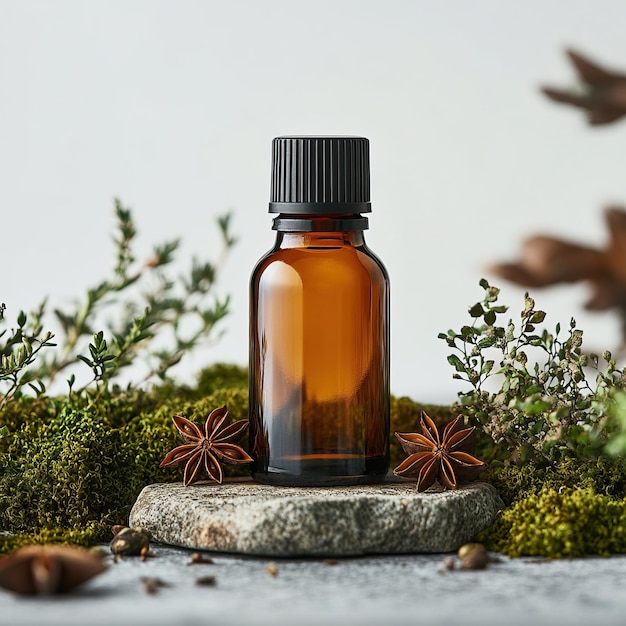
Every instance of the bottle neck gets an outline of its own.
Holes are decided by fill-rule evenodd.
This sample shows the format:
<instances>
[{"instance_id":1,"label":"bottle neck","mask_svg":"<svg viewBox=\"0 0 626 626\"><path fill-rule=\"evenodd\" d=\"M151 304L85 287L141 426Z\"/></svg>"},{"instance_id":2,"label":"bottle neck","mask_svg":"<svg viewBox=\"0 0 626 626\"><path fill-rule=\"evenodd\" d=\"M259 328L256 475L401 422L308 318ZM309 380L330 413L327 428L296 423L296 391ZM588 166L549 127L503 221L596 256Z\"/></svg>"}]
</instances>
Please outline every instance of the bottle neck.
<instances>
[{"instance_id":1,"label":"bottle neck","mask_svg":"<svg viewBox=\"0 0 626 626\"><path fill-rule=\"evenodd\" d=\"M368 228L368 219L358 214L338 215L333 215L281 214L273 220L273 230L285 233L345 233L362 232Z\"/></svg>"},{"instance_id":2,"label":"bottle neck","mask_svg":"<svg viewBox=\"0 0 626 626\"><path fill-rule=\"evenodd\" d=\"M363 230L337 231L288 231L278 230L275 249L312 248L328 248L361 247L365 247L365 240Z\"/></svg>"}]
</instances>

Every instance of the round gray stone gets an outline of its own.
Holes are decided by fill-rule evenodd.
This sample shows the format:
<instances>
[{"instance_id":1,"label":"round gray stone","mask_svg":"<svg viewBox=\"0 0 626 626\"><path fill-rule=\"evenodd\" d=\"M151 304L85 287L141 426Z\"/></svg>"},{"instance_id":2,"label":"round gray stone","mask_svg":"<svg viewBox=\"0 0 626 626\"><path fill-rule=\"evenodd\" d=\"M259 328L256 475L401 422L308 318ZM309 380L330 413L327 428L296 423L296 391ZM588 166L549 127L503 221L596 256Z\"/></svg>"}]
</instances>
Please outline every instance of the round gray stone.
<instances>
[{"instance_id":1,"label":"round gray stone","mask_svg":"<svg viewBox=\"0 0 626 626\"><path fill-rule=\"evenodd\" d=\"M503 504L494 487L484 483L474 483L452 491L434 490L418 493L413 482L343 487L280 487L258 484L247 479L230 481L223 484L195 484L186 488L180 483L155 484L145 487L131 510L129 525L146 527L156 541L188 548L224 552L283 557L450 552L469 541L492 523Z\"/></svg>"}]
</instances>

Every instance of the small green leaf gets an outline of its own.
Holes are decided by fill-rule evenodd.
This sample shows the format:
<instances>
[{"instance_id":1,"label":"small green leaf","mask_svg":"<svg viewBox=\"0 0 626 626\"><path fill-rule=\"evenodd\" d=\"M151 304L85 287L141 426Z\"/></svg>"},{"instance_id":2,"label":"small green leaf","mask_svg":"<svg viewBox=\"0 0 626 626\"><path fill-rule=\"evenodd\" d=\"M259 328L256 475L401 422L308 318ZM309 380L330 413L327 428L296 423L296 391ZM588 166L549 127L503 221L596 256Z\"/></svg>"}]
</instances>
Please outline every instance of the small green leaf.
<instances>
[{"instance_id":1,"label":"small green leaf","mask_svg":"<svg viewBox=\"0 0 626 626\"><path fill-rule=\"evenodd\" d=\"M466 372L466 368L458 356L454 355L449 355L447 358L448 363L453 366L456 370L458 372Z\"/></svg>"},{"instance_id":2,"label":"small green leaf","mask_svg":"<svg viewBox=\"0 0 626 626\"><path fill-rule=\"evenodd\" d=\"M476 304L469 308L469 314L474 318L476 318L482 316L484 312L484 310L481 304L480 303L476 303Z\"/></svg>"},{"instance_id":3,"label":"small green leaf","mask_svg":"<svg viewBox=\"0 0 626 626\"><path fill-rule=\"evenodd\" d=\"M544 311L535 311L531 317L530 322L534 324L540 323L544 321L546 314Z\"/></svg>"},{"instance_id":4,"label":"small green leaf","mask_svg":"<svg viewBox=\"0 0 626 626\"><path fill-rule=\"evenodd\" d=\"M90 367L92 367L94 366L94 362L90 360L86 357L82 355L77 355L77 358L85 363Z\"/></svg>"},{"instance_id":5,"label":"small green leaf","mask_svg":"<svg viewBox=\"0 0 626 626\"><path fill-rule=\"evenodd\" d=\"M483 365L481 369L481 375L485 375L489 374L492 370L494 366L494 360L487 360Z\"/></svg>"},{"instance_id":6,"label":"small green leaf","mask_svg":"<svg viewBox=\"0 0 626 626\"><path fill-rule=\"evenodd\" d=\"M485 337L481 339L480 339L477 344L476 344L479 349L483 349L491 347L496 344L496 338L494 337Z\"/></svg>"},{"instance_id":7,"label":"small green leaf","mask_svg":"<svg viewBox=\"0 0 626 626\"><path fill-rule=\"evenodd\" d=\"M461 328L461 336L464 341L466 341L472 336L477 334L477 330L471 326L465 325Z\"/></svg>"},{"instance_id":8,"label":"small green leaf","mask_svg":"<svg viewBox=\"0 0 626 626\"><path fill-rule=\"evenodd\" d=\"M496 319L496 314L494 310L493 309L488 311L484 314L484 320L487 325L491 326L495 323Z\"/></svg>"}]
</instances>

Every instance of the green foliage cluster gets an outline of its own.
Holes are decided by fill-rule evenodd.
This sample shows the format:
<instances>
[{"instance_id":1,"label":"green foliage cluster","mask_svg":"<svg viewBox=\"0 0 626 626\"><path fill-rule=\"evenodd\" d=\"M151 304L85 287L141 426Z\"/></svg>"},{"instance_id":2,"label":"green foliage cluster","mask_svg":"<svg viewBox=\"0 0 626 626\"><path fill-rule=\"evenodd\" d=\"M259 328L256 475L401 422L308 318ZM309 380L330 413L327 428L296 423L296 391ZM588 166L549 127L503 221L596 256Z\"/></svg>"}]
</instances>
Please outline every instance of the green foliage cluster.
<instances>
[{"instance_id":1,"label":"green foliage cluster","mask_svg":"<svg viewBox=\"0 0 626 626\"><path fill-rule=\"evenodd\" d=\"M496 521L480 538L489 548L511 556L541 556L555 558L570 558L592 555L608 556L617 553L626 553L626 499L617 500L605 495L595 493L590 489L577 489L563 488L558 490L545 486L540 492L521 499L503 511Z\"/></svg>"},{"instance_id":2,"label":"green foliage cluster","mask_svg":"<svg viewBox=\"0 0 626 626\"><path fill-rule=\"evenodd\" d=\"M615 391L612 395L612 402L610 406L608 426L611 435L605 447L604 451L610 456L615 457L626 456L626 392L622 391Z\"/></svg>"},{"instance_id":3,"label":"green foliage cluster","mask_svg":"<svg viewBox=\"0 0 626 626\"><path fill-rule=\"evenodd\" d=\"M28 541L66 540L76 543L107 539L111 523L124 522L139 491L148 482L171 479L174 472L157 468L168 450L181 443L170 419L175 412L201 422L214 407L227 404L234 415L244 417L248 401L244 391L247 375L242 369L219 365L204 373L196 387L177 385L167 378L172 368L188 353L213 334L214 327L228 312L229 300L216 297L214 288L220 263L236 241L230 233L230 216L217 219L223 247L216 263L194 259L188 275L172 276L171 265L180 242L176 239L155 247L150 257L138 263L133 250L136 228L129 210L116 200L116 261L111 276L88 289L84 299L68 310L54 309L60 347L53 343L54 335L44 330L47 301L31 314L20 312L14 329L0 329L0 544L0 551ZM46 389L64 372L70 373L68 395L49 397ZM81 362L91 370L91 378L76 388ZM132 369L135 380L119 386L120 375ZM5 323L5 304L0 304L0 324ZM155 381L161 384L146 390L146 384ZM98 325L106 325L106 331L95 331Z\"/></svg>"},{"instance_id":4,"label":"green foliage cluster","mask_svg":"<svg viewBox=\"0 0 626 626\"><path fill-rule=\"evenodd\" d=\"M484 436L478 444L477 455L489 462L484 478L496 486L506 505L495 523L480 537L490 549L512 556L531 555L555 558L626 552L626 380L608 351L600 357L582 350L583 333L572 319L563 337L558 323L553 332L542 326L546 317L545 312L537 309L534 300L527 294L517 323L505 316L509 308L498 303L499 290L483 279L480 284L484 291L483 299L469 308L471 323L439 335L453 351L447 358L455 370L454 377L469 384L470 390L459 393L459 401L453 408L482 430Z\"/></svg>"},{"instance_id":5,"label":"green foliage cluster","mask_svg":"<svg viewBox=\"0 0 626 626\"><path fill-rule=\"evenodd\" d=\"M89 288L83 300L67 310L55 308L53 312L56 324L60 329L57 338L61 347L55 351L54 335L43 330L48 308L45 300L36 311L29 314L20 311L15 329L0 331L0 409L28 389L41 396L62 372L70 373L68 380L71 393L90 397L93 404L104 394L110 394L122 374L141 363L144 371L132 373L140 379L129 384L134 388L150 381L163 381L186 354L211 335L216 324L228 314L229 299L215 296L215 285L220 264L236 241L230 232L230 215L218 218L217 223L222 242L222 251L215 263L194 258L187 275L172 275L171 266L180 243L177 239L155 246L148 259L137 261L133 248L137 231L130 210L115 199L117 230L115 238L116 260L111 276ZM91 371L91 378L75 390L77 366L82 361ZM0 307L0 325L3 321L6 307L3 303ZM106 325L106 331L96 329Z\"/></svg>"},{"instance_id":6,"label":"green foliage cluster","mask_svg":"<svg viewBox=\"0 0 626 626\"><path fill-rule=\"evenodd\" d=\"M459 394L460 403L459 410L488 433L496 446L493 453L499 458L507 458L515 462L534 462L540 465L549 465L570 457L579 459L601 455L611 438L620 434L615 430L616 422L611 418L614 394L625 387L624 372L618 368L610 353L606 351L602 357L582 352L583 333L572 318L565 338L560 337L561 329L558 323L554 333L545 328L538 328L547 315L536 308L534 301L527 293L518 326L510 318L504 323L500 322L508 307L497 304L499 290L483 279L480 283L484 290L484 299L468 309L473 323L438 335L454 350L447 359L455 369L454 377L470 384L471 390ZM501 381L498 391L490 392L484 388L486 381L497 374ZM593 381L588 378L588 371L592 371Z\"/></svg>"},{"instance_id":7,"label":"green foliage cluster","mask_svg":"<svg viewBox=\"0 0 626 626\"><path fill-rule=\"evenodd\" d=\"M38 395L45 393L45 387L41 381L37 381L35 375L28 368L35 362L41 349L57 346L53 341L54 336L51 332L43 330L42 318L44 311L44 304L39 310L33 313L30 318L22 311L18 314L16 327L9 332L7 328L0 332L0 384L5 387L5 391L0 398L0 411L4 408L23 387L28 386ZM0 323L4 321L5 303L0 303Z\"/></svg>"},{"instance_id":8,"label":"green foliage cluster","mask_svg":"<svg viewBox=\"0 0 626 626\"><path fill-rule=\"evenodd\" d=\"M150 482L180 480L180 469L159 469L159 463L168 451L182 442L170 418L175 413L201 423L213 408L226 404L235 419L244 419L247 414L247 372L242 368L217 365L201 373L204 387L198 387L193 395L184 387L180 396L170 386L168 398L163 398L163 389L157 388L152 392L126 391L111 399L102 398L98 404L58 403L58 399L20 397L3 414L9 434L0 439L0 528L18 536L0 540L0 551L22 541L43 540L54 537L90 541L109 540L111 524L126 522L131 507L141 489ZM217 380L227 374L231 387L212 390L208 395L202 392L211 386L212 372ZM227 475L241 474L246 468L226 467ZM197 394L203 397L189 398Z\"/></svg>"}]
</instances>

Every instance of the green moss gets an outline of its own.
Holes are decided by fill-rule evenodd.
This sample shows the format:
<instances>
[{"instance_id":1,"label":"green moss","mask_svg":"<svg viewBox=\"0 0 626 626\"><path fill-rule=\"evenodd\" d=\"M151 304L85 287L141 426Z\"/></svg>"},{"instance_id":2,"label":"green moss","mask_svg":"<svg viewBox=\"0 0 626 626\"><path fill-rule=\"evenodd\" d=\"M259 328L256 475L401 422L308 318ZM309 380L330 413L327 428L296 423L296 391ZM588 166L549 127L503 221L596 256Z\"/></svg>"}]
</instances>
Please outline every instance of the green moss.
<instances>
[{"instance_id":1,"label":"green moss","mask_svg":"<svg viewBox=\"0 0 626 626\"><path fill-rule=\"evenodd\" d=\"M235 389L246 392L248 388L248 379L247 368L238 365L218 363L206 368L200 372L194 385L179 384L169 379L166 380L153 389L147 396L148 402L166 403L173 399L179 402L193 402L210 396L217 391L225 389ZM150 410L148 403L144 410Z\"/></svg>"},{"instance_id":2,"label":"green moss","mask_svg":"<svg viewBox=\"0 0 626 626\"><path fill-rule=\"evenodd\" d=\"M205 396L210 395L221 389L234 389L247 390L248 386L248 372L247 368L230 364L218 363L201 371L197 380L196 391L201 396Z\"/></svg>"},{"instance_id":3,"label":"green moss","mask_svg":"<svg viewBox=\"0 0 626 626\"><path fill-rule=\"evenodd\" d=\"M220 389L198 401L178 401L173 397L152 413L144 413L129 422L125 430L128 441L144 445L134 445L135 463L141 486L154 482L170 482L182 479L182 468L159 469L158 465L169 450L182 443L182 439L176 430L171 419L172 415L177 414L202 424L210 411L219 406L227 406L233 420L248 419L248 397L247 390L235 388L233 389ZM225 465L224 470L226 476L242 476L250 474L248 466L235 466ZM246 449L248 444L247 432L239 444Z\"/></svg>"},{"instance_id":4,"label":"green moss","mask_svg":"<svg viewBox=\"0 0 626 626\"><path fill-rule=\"evenodd\" d=\"M181 468L159 469L159 464L167 452L183 442L170 419L175 413L200 422L217 406L227 405L234 419L247 419L248 393L239 376L238 387L214 389L208 395L169 385L147 392L120 393L99 403L97 410L63 398L40 400L21 398L8 406L0 417L0 426L7 426L8 436L0 438L0 530L10 532L10 536L0 536L0 551L10 550L12 546L32 541L55 542L66 540L80 543L108 540L110 525L126 522L131 507L141 489L148 483L181 480ZM215 367L220 380L235 380L238 368ZM226 466L226 475L246 475L249 469L244 466ZM206 390L210 389L210 369L204 373Z\"/></svg>"},{"instance_id":5,"label":"green moss","mask_svg":"<svg viewBox=\"0 0 626 626\"><path fill-rule=\"evenodd\" d=\"M42 529L37 532L0 535L0 554L11 552L22 546L34 544L54 544L75 545L87 547L99 542L108 542L111 538L111 526L94 524L88 525L80 529L65 529L61 528L51 529Z\"/></svg>"},{"instance_id":6,"label":"green moss","mask_svg":"<svg viewBox=\"0 0 626 626\"><path fill-rule=\"evenodd\" d=\"M553 558L572 558L587 555L599 555L606 556L617 553L626 553L626 503L624 499L616 500L605 495L593 493L592 489L563 489L559 491L551 488L544 488L540 492L521 499L502 512L494 524L478 538L489 548L513 557L524 556L539 556Z\"/></svg>"},{"instance_id":7,"label":"green moss","mask_svg":"<svg viewBox=\"0 0 626 626\"><path fill-rule=\"evenodd\" d=\"M96 410L69 398L16 399L0 414L0 426L6 426L10 436L0 437L0 529L12 534L0 536L0 553L30 542L87 544L110 539L110 524L124 523L139 492L146 484L181 480L182 468L158 468L167 451L183 442L170 419L174 413L202 422L213 408L226 404L235 420L248 418L247 376L243 368L219 364L201 373L197 387L181 386L168 382L150 391L118 392L99 403ZM626 518L624 499L626 492L626 460L603 457L581 461L567 459L545 468L534 464L516 466L499 462L494 444L485 437L478 439L474 453L490 465L485 477L496 486L508 506L482 538L491 548L511 555L532 554L555 557L626 552L622 517ZM405 397L391 398L391 432L417 432L422 409L441 427L455 416L450 407L421 404ZM393 434L391 438L391 468L406 458ZM247 475L247 466L225 466L226 475Z\"/></svg>"},{"instance_id":8,"label":"green moss","mask_svg":"<svg viewBox=\"0 0 626 626\"><path fill-rule=\"evenodd\" d=\"M606 457L599 457L580 460L569 458L549 466L542 466L532 463L517 465L508 465L492 462L484 478L495 486L506 504L510 504L519 498L538 493L543 488L561 489L568 488L588 489L595 493L617 498L626 497L626 459L622 458L613 459Z\"/></svg>"},{"instance_id":9,"label":"green moss","mask_svg":"<svg viewBox=\"0 0 626 626\"><path fill-rule=\"evenodd\" d=\"M64 410L56 418L40 426L34 435L27 424L19 431L10 454L2 456L2 475L0 479L0 527L13 532L23 532L33 529L64 527L77 528L96 523L113 524L126 512L129 499L136 494L139 485L134 467L133 448L125 439L122 429L111 428L104 424L98 415L85 410Z\"/></svg>"}]
</instances>

